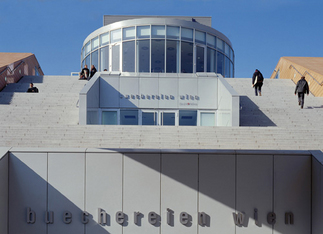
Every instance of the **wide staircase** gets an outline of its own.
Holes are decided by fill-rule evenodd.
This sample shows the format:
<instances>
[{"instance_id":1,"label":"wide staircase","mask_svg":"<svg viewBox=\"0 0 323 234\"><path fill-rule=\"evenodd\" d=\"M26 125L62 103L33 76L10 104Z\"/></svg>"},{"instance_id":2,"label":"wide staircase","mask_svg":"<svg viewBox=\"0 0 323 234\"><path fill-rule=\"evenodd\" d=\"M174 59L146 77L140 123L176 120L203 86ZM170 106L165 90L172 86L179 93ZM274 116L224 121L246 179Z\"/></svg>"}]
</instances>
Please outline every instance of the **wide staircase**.
<instances>
[{"instance_id":1,"label":"wide staircase","mask_svg":"<svg viewBox=\"0 0 323 234\"><path fill-rule=\"evenodd\" d=\"M51 147L96 148L139 148L162 149L263 149L271 150L278 149L294 150L322 149L323 129L322 117L323 113L323 98L318 98L311 95L305 97L305 104L304 109L300 109L297 102L297 98L294 94L295 84L290 80L274 80L265 79L263 89L262 96L255 96L254 91L251 87L251 79L238 78L234 79L226 79L231 86L240 94L240 127L200 127L180 126L176 127L166 126L130 126L78 125L79 113L77 105L80 91L87 81L80 81L77 77L69 76L46 76L42 77L25 77L17 83L8 85L0 94L0 147ZM39 93L25 93L28 88L30 81L39 89Z\"/></svg>"}]
</instances>

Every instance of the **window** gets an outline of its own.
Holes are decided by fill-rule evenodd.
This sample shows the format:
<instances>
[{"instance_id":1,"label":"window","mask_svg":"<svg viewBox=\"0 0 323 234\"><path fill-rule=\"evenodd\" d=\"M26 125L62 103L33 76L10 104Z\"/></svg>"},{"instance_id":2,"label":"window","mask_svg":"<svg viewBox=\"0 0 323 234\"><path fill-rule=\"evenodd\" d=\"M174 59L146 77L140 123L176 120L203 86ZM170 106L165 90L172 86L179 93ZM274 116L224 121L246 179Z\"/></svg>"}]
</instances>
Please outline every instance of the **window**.
<instances>
[{"instance_id":1,"label":"window","mask_svg":"<svg viewBox=\"0 0 323 234\"><path fill-rule=\"evenodd\" d=\"M117 45L113 45L112 48L112 71L120 71L120 46L118 43Z\"/></svg>"},{"instance_id":2,"label":"window","mask_svg":"<svg viewBox=\"0 0 323 234\"><path fill-rule=\"evenodd\" d=\"M197 126L197 111L184 110L180 110L179 113L179 126Z\"/></svg>"},{"instance_id":3,"label":"window","mask_svg":"<svg viewBox=\"0 0 323 234\"><path fill-rule=\"evenodd\" d=\"M165 72L165 40L151 40L151 49L152 47L151 54L151 72Z\"/></svg>"},{"instance_id":4,"label":"window","mask_svg":"<svg viewBox=\"0 0 323 234\"><path fill-rule=\"evenodd\" d=\"M225 57L225 77L230 77L230 66L231 62L230 62L229 58Z\"/></svg>"},{"instance_id":5,"label":"window","mask_svg":"<svg viewBox=\"0 0 323 234\"><path fill-rule=\"evenodd\" d=\"M196 46L196 72L204 72L204 47Z\"/></svg>"},{"instance_id":6,"label":"window","mask_svg":"<svg viewBox=\"0 0 323 234\"><path fill-rule=\"evenodd\" d=\"M118 115L117 111L102 111L102 118L101 116L102 120L102 125L117 125L118 123Z\"/></svg>"},{"instance_id":7,"label":"window","mask_svg":"<svg viewBox=\"0 0 323 234\"><path fill-rule=\"evenodd\" d=\"M119 29L111 31L111 43L113 43L121 41L121 29Z\"/></svg>"},{"instance_id":8,"label":"window","mask_svg":"<svg viewBox=\"0 0 323 234\"><path fill-rule=\"evenodd\" d=\"M106 69L108 72L109 70L109 46L108 46L101 48L101 54L100 52L101 60L101 65L100 70L103 71Z\"/></svg>"},{"instance_id":9,"label":"window","mask_svg":"<svg viewBox=\"0 0 323 234\"><path fill-rule=\"evenodd\" d=\"M174 39L179 39L179 27L171 26L167 26L167 38Z\"/></svg>"},{"instance_id":10,"label":"window","mask_svg":"<svg viewBox=\"0 0 323 234\"><path fill-rule=\"evenodd\" d=\"M185 42L181 42L181 72L184 73L193 73L193 43Z\"/></svg>"},{"instance_id":11,"label":"window","mask_svg":"<svg viewBox=\"0 0 323 234\"><path fill-rule=\"evenodd\" d=\"M216 51L212 49L208 48L207 51L207 72L216 72Z\"/></svg>"},{"instance_id":12,"label":"window","mask_svg":"<svg viewBox=\"0 0 323 234\"><path fill-rule=\"evenodd\" d=\"M87 124L98 124L98 111L94 111L91 110L87 111Z\"/></svg>"},{"instance_id":13,"label":"window","mask_svg":"<svg viewBox=\"0 0 323 234\"><path fill-rule=\"evenodd\" d=\"M212 47L215 48L216 46L216 37L211 35L207 34L207 45Z\"/></svg>"},{"instance_id":14,"label":"window","mask_svg":"<svg viewBox=\"0 0 323 234\"><path fill-rule=\"evenodd\" d=\"M123 62L123 72L135 72L135 41L129 41L127 42L123 42L123 56L122 54Z\"/></svg>"},{"instance_id":15,"label":"window","mask_svg":"<svg viewBox=\"0 0 323 234\"><path fill-rule=\"evenodd\" d=\"M207 112L201 112L200 115L200 126L215 126L215 113Z\"/></svg>"},{"instance_id":16,"label":"window","mask_svg":"<svg viewBox=\"0 0 323 234\"><path fill-rule=\"evenodd\" d=\"M137 72L149 72L150 70L149 66L150 62L150 41L148 40L138 40L137 43Z\"/></svg>"},{"instance_id":17,"label":"window","mask_svg":"<svg viewBox=\"0 0 323 234\"><path fill-rule=\"evenodd\" d=\"M101 35L100 36L101 46L105 45L109 43L109 32L106 33Z\"/></svg>"},{"instance_id":18,"label":"window","mask_svg":"<svg viewBox=\"0 0 323 234\"><path fill-rule=\"evenodd\" d=\"M204 32L196 31L195 34L195 39L196 43L200 43L205 44L206 42L206 34Z\"/></svg>"},{"instance_id":19,"label":"window","mask_svg":"<svg viewBox=\"0 0 323 234\"><path fill-rule=\"evenodd\" d=\"M217 69L216 73L218 73L222 75L223 77L224 75L224 55L222 53L218 52L217 53Z\"/></svg>"},{"instance_id":20,"label":"window","mask_svg":"<svg viewBox=\"0 0 323 234\"><path fill-rule=\"evenodd\" d=\"M159 26L152 26L152 30L151 34L152 38L165 38L165 26L163 25Z\"/></svg>"},{"instance_id":21,"label":"window","mask_svg":"<svg viewBox=\"0 0 323 234\"><path fill-rule=\"evenodd\" d=\"M98 48L99 44L99 38L97 37L91 40L92 50L96 50L94 49Z\"/></svg>"},{"instance_id":22,"label":"window","mask_svg":"<svg viewBox=\"0 0 323 234\"><path fill-rule=\"evenodd\" d=\"M135 39L135 27L131 27L127 28L123 28L123 40L130 40Z\"/></svg>"},{"instance_id":23,"label":"window","mask_svg":"<svg viewBox=\"0 0 323 234\"><path fill-rule=\"evenodd\" d=\"M181 38L182 40L193 41L193 30L191 29L185 28L181 28Z\"/></svg>"},{"instance_id":24,"label":"window","mask_svg":"<svg viewBox=\"0 0 323 234\"><path fill-rule=\"evenodd\" d=\"M97 50L91 53L91 65L94 65L97 69L98 67L98 50ZM91 69L90 66L89 69ZM89 67L89 64L88 65Z\"/></svg>"},{"instance_id":25,"label":"window","mask_svg":"<svg viewBox=\"0 0 323 234\"><path fill-rule=\"evenodd\" d=\"M150 26L138 26L137 29L137 38L139 39L150 38Z\"/></svg>"},{"instance_id":26,"label":"window","mask_svg":"<svg viewBox=\"0 0 323 234\"><path fill-rule=\"evenodd\" d=\"M169 40L167 40L166 51L166 72L169 73L175 73L179 72L179 41Z\"/></svg>"},{"instance_id":27,"label":"window","mask_svg":"<svg viewBox=\"0 0 323 234\"><path fill-rule=\"evenodd\" d=\"M229 58L230 56L230 49L229 45L225 43L225 53Z\"/></svg>"},{"instance_id":28,"label":"window","mask_svg":"<svg viewBox=\"0 0 323 234\"><path fill-rule=\"evenodd\" d=\"M217 49L221 51L222 52L224 52L224 41L220 40L222 39L216 38L217 40Z\"/></svg>"},{"instance_id":29,"label":"window","mask_svg":"<svg viewBox=\"0 0 323 234\"><path fill-rule=\"evenodd\" d=\"M85 55L87 55L91 50L91 46L90 41L85 45Z\"/></svg>"},{"instance_id":30,"label":"window","mask_svg":"<svg viewBox=\"0 0 323 234\"><path fill-rule=\"evenodd\" d=\"M142 112L142 125L157 125L158 121L157 123L157 112Z\"/></svg>"},{"instance_id":31,"label":"window","mask_svg":"<svg viewBox=\"0 0 323 234\"><path fill-rule=\"evenodd\" d=\"M138 125L138 111L136 110L120 110L120 124L123 125Z\"/></svg>"}]
</instances>

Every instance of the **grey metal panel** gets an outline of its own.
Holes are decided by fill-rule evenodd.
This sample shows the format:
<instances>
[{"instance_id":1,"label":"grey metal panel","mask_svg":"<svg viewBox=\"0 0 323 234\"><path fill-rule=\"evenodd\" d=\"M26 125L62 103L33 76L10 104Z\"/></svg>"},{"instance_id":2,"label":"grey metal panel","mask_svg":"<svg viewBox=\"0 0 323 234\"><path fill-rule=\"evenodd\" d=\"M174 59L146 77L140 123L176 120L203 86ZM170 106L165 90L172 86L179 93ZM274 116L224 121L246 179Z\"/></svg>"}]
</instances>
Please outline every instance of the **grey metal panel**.
<instances>
[{"instance_id":1,"label":"grey metal panel","mask_svg":"<svg viewBox=\"0 0 323 234\"><path fill-rule=\"evenodd\" d=\"M272 225L267 224L267 213L272 212L273 204L273 156L268 155L264 156L258 155L238 155L237 160L237 201L236 210L245 214L245 223L240 227L237 226L236 230L236 234L256 234L260 233L265 234L272 234ZM257 213L258 219L254 217L255 215L255 209L257 209Z\"/></svg>"},{"instance_id":2,"label":"grey metal panel","mask_svg":"<svg viewBox=\"0 0 323 234\"><path fill-rule=\"evenodd\" d=\"M157 96L159 93L159 78L155 77L147 78L142 78L141 76L140 81L140 95L142 94L146 96L144 99L141 98L139 102L139 107L142 108L158 108L159 106L159 102L156 98L152 99L152 95L153 95ZM147 96L147 95L149 95L149 99Z\"/></svg>"},{"instance_id":3,"label":"grey metal panel","mask_svg":"<svg viewBox=\"0 0 323 234\"><path fill-rule=\"evenodd\" d=\"M55 216L54 220L54 224L48 224L48 234L65 233L74 234L84 233L84 225L81 221L82 213L84 209L84 203L85 157L85 153L48 153L48 211L53 211ZM71 212L73 216L71 224L65 224L63 221L63 214L67 211Z\"/></svg>"},{"instance_id":4,"label":"grey metal panel","mask_svg":"<svg viewBox=\"0 0 323 234\"><path fill-rule=\"evenodd\" d=\"M312 234L321 234L323 229L323 222L322 224L323 216L323 204L322 200L323 194L322 195L323 188L323 184L322 175L323 177L322 168L322 164L314 158L312 160Z\"/></svg>"},{"instance_id":5,"label":"grey metal panel","mask_svg":"<svg viewBox=\"0 0 323 234\"><path fill-rule=\"evenodd\" d=\"M128 217L128 221L123 229L123 234L156 234L160 233L160 158L160 154L125 154L124 159L124 183L123 211ZM148 216L150 212L154 212L159 216L157 223L153 225L149 223ZM138 216L138 223L134 224L134 212L141 212ZM166 220L162 220L163 223Z\"/></svg>"},{"instance_id":6,"label":"grey metal panel","mask_svg":"<svg viewBox=\"0 0 323 234\"><path fill-rule=\"evenodd\" d=\"M161 188L161 217L163 221L161 225L162 234L179 234L177 233L193 234L197 234L197 220L198 184L198 154L186 154L162 154L162 165ZM179 222L179 217L181 212L185 212L189 214L191 220L187 226L184 225ZM169 225L165 222L167 215L167 209L171 209L175 215L171 225Z\"/></svg>"},{"instance_id":7,"label":"grey metal panel","mask_svg":"<svg viewBox=\"0 0 323 234\"><path fill-rule=\"evenodd\" d=\"M4 234L8 233L8 197L9 193L8 188L9 184L8 177L8 151L5 152L7 153L1 153L0 162L0 212L0 233Z\"/></svg>"},{"instance_id":8,"label":"grey metal panel","mask_svg":"<svg viewBox=\"0 0 323 234\"><path fill-rule=\"evenodd\" d=\"M46 212L47 202L47 153L10 153L9 156L9 220L9 234L13 234L22 233L27 234L46 233L46 225L44 221L44 213ZM27 224L27 210L28 206L33 212L34 210L36 216L35 223L31 224Z\"/></svg>"},{"instance_id":9,"label":"grey metal panel","mask_svg":"<svg viewBox=\"0 0 323 234\"><path fill-rule=\"evenodd\" d=\"M274 227L274 234L278 233L305 234L311 234L311 157L309 156L298 157L292 156L274 156L274 211L277 217ZM285 212L292 212L294 215L294 225L285 225Z\"/></svg>"},{"instance_id":10,"label":"grey metal panel","mask_svg":"<svg viewBox=\"0 0 323 234\"><path fill-rule=\"evenodd\" d=\"M178 108L178 101L179 93L178 86L179 88L178 78L160 78L159 81L159 95L174 95L175 99L176 100L166 99L165 96L162 100L162 98L160 98L159 103L159 108Z\"/></svg>"},{"instance_id":11,"label":"grey metal panel","mask_svg":"<svg viewBox=\"0 0 323 234\"><path fill-rule=\"evenodd\" d=\"M122 234L122 226L115 222L115 213L122 210L122 198L123 200L122 191L123 155L119 153L109 153L86 153L86 178L85 209L92 217L86 225L86 233L89 234L105 234L109 233ZM102 225L98 224L99 209L103 209L108 215L107 225Z\"/></svg>"},{"instance_id":12,"label":"grey metal panel","mask_svg":"<svg viewBox=\"0 0 323 234\"><path fill-rule=\"evenodd\" d=\"M201 109L217 109L218 95L218 90L217 86L218 84L218 80L214 77L210 77L212 78L199 78L198 81L198 95L200 99L198 103L198 108Z\"/></svg>"},{"instance_id":13,"label":"grey metal panel","mask_svg":"<svg viewBox=\"0 0 323 234\"><path fill-rule=\"evenodd\" d=\"M123 98L120 101L120 107L127 108L137 108L139 103L139 100L135 97L139 92L139 79L137 78L129 77L122 77L124 78L120 79L120 94L122 94L124 96L129 95L130 97L129 99ZM131 96L134 95L134 97Z\"/></svg>"},{"instance_id":14,"label":"grey metal panel","mask_svg":"<svg viewBox=\"0 0 323 234\"><path fill-rule=\"evenodd\" d=\"M119 82L119 77L111 77L105 78L107 77L102 77L100 81L100 108L119 108L120 106L120 101Z\"/></svg>"},{"instance_id":15,"label":"grey metal panel","mask_svg":"<svg viewBox=\"0 0 323 234\"><path fill-rule=\"evenodd\" d=\"M231 215L235 212L235 179L236 175L235 168L235 155L226 155L222 154L204 155L199 154L199 208L198 212L204 212L209 216L209 220L205 226L198 226L198 234L214 234L214 233L231 234L235 234L235 226Z\"/></svg>"}]
</instances>

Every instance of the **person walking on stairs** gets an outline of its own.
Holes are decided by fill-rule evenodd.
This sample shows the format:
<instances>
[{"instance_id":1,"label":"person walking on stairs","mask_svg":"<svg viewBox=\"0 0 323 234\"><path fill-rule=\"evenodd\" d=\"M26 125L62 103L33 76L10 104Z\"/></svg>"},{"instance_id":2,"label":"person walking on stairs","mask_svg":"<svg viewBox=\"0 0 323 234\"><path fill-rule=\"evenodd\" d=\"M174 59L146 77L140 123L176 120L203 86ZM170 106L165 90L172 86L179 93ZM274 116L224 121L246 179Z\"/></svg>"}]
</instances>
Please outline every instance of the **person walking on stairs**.
<instances>
[{"instance_id":1,"label":"person walking on stairs","mask_svg":"<svg viewBox=\"0 0 323 234\"><path fill-rule=\"evenodd\" d=\"M264 80L262 73L257 69L256 69L253 75L252 80L252 87L256 88L255 89L255 95L258 96L258 92L260 97L261 95L261 88L263 84L263 80Z\"/></svg>"},{"instance_id":2,"label":"person walking on stairs","mask_svg":"<svg viewBox=\"0 0 323 234\"><path fill-rule=\"evenodd\" d=\"M301 107L301 109L303 109L304 103L304 98L305 92L308 96L309 94L309 88L308 83L305 79L305 76L302 76L300 80L297 82L295 90L295 96L297 92L298 94L298 103Z\"/></svg>"}]
</instances>

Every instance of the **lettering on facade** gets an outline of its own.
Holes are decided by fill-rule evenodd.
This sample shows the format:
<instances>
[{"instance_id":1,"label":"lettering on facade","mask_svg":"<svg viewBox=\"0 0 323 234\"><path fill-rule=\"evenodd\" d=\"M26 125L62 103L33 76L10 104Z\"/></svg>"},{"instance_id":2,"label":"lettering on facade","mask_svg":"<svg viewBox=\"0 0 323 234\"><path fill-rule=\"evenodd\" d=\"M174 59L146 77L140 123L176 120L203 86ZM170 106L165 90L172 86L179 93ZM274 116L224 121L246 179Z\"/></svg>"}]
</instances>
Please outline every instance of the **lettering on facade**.
<instances>
[{"instance_id":1,"label":"lettering on facade","mask_svg":"<svg viewBox=\"0 0 323 234\"><path fill-rule=\"evenodd\" d=\"M98 207L98 218L97 223L102 226L106 225L111 226L110 215L104 210ZM210 227L210 219L209 215L204 212L198 212L197 220L197 224L204 227ZM192 226L193 218L189 213L185 212L181 212L178 217L181 224L188 227ZM147 219L150 224L157 227L160 226L161 219L160 215L152 211L147 214ZM246 219L246 216L244 212L240 212L236 213L233 213L233 221L236 226L240 227L244 226L244 223ZM37 220L36 212L29 206L26 213L26 220L27 224L35 224ZM120 225L124 225L128 219L127 215L121 211L117 211L115 215L115 222ZM174 226L175 218L175 212L167 207L166 218L166 223L170 226ZM63 221L66 225L73 223L73 215L70 211L66 211L61 215L62 219L57 219ZM139 211L133 213L133 221L137 226L141 226L141 219L146 216ZM285 212L284 223L287 225L294 225L294 214L291 212ZM46 211L45 214L45 220L44 218L46 224L54 224L54 217L55 215L53 211ZM267 215L267 223L271 225L276 224L276 214L273 212L269 212ZM81 215L81 222L85 224L89 223L89 218L90 214L84 210ZM262 227L258 220L258 210L254 208L254 217L255 223L258 227Z\"/></svg>"},{"instance_id":2,"label":"lettering on facade","mask_svg":"<svg viewBox=\"0 0 323 234\"><path fill-rule=\"evenodd\" d=\"M120 99L126 99L131 100L129 99L136 100L175 100L175 96L174 95L166 94L151 95L147 94L148 95L142 94L125 94L127 95L120 94ZM187 94L185 95L180 95L180 99L182 100L199 101L200 99L201 98L197 95L191 95Z\"/></svg>"}]
</instances>

